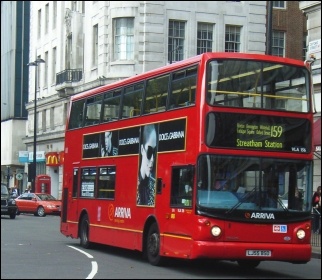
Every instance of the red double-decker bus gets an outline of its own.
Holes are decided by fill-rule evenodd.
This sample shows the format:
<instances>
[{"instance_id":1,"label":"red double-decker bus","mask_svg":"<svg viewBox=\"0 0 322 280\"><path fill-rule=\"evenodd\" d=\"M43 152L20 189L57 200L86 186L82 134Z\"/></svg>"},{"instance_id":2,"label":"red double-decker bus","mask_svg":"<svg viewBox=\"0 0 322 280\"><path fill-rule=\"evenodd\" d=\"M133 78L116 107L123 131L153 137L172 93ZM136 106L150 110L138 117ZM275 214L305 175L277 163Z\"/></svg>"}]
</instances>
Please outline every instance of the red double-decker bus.
<instances>
[{"instance_id":1,"label":"red double-decker bus","mask_svg":"<svg viewBox=\"0 0 322 280\"><path fill-rule=\"evenodd\" d=\"M282 261L294 263L307 263L311 257L311 223L312 165L313 156L312 139L313 116L310 65L306 62L266 55L233 53L207 53L114 83L96 88L72 97L66 129L61 222L60 231L66 236L80 239L80 244L87 249L93 242L141 251L152 265L159 265L167 258L197 259L202 258L236 261L242 266L255 267L262 261Z\"/></svg>"}]
</instances>

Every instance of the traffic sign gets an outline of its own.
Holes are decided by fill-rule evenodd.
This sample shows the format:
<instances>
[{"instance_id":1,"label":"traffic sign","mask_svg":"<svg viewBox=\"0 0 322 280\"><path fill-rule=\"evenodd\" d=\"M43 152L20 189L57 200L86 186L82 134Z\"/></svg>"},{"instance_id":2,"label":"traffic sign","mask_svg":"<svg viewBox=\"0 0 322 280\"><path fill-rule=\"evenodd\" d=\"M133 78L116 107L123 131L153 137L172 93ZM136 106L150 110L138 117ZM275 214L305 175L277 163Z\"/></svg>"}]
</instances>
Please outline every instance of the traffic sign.
<instances>
[{"instance_id":1,"label":"traffic sign","mask_svg":"<svg viewBox=\"0 0 322 280\"><path fill-rule=\"evenodd\" d=\"M18 180L22 180L23 179L23 175L21 173L17 173L19 174L16 174L16 179Z\"/></svg>"}]
</instances>

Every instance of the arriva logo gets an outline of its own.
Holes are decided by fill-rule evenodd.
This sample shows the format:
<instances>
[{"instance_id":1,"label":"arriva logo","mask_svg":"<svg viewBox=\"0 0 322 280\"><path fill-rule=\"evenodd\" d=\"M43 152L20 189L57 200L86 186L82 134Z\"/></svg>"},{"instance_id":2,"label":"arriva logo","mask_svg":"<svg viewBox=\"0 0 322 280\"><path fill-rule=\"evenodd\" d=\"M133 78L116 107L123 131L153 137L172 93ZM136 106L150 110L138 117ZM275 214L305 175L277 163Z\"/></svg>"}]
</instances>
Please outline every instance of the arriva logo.
<instances>
[{"instance_id":1,"label":"arriva logo","mask_svg":"<svg viewBox=\"0 0 322 280\"><path fill-rule=\"evenodd\" d=\"M275 219L274 214L272 213L252 213L250 218L253 219Z\"/></svg>"},{"instance_id":2,"label":"arriva logo","mask_svg":"<svg viewBox=\"0 0 322 280\"><path fill-rule=\"evenodd\" d=\"M114 217L119 218L124 218L131 219L131 212L130 208L120 207L116 207L115 210Z\"/></svg>"}]
</instances>

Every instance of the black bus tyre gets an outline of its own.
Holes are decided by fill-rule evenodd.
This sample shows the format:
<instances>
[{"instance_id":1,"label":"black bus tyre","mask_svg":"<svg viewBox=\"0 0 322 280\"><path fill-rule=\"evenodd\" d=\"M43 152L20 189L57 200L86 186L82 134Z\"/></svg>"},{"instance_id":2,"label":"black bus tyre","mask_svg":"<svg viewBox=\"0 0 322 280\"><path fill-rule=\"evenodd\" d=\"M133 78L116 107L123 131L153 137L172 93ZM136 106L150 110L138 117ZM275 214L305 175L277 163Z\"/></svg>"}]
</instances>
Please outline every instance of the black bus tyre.
<instances>
[{"instance_id":1,"label":"black bus tyre","mask_svg":"<svg viewBox=\"0 0 322 280\"><path fill-rule=\"evenodd\" d=\"M89 222L88 215L84 215L81 220L80 227L79 235L80 239L80 244L83 248L87 248L86 249L90 247L89 234Z\"/></svg>"},{"instance_id":2,"label":"black bus tyre","mask_svg":"<svg viewBox=\"0 0 322 280\"><path fill-rule=\"evenodd\" d=\"M238 263L238 265L244 269L253 269L257 267L260 263L260 261L256 260L240 260L236 262Z\"/></svg>"},{"instance_id":3,"label":"black bus tyre","mask_svg":"<svg viewBox=\"0 0 322 280\"><path fill-rule=\"evenodd\" d=\"M37 208L37 212L36 215L40 217L42 217L46 216L44 207L40 206Z\"/></svg>"},{"instance_id":4,"label":"black bus tyre","mask_svg":"<svg viewBox=\"0 0 322 280\"><path fill-rule=\"evenodd\" d=\"M150 264L155 266L159 266L163 264L163 262L164 258L160 256L160 235L158 227L156 223L153 223L150 227L149 229L147 238L146 242L146 255Z\"/></svg>"}]
</instances>

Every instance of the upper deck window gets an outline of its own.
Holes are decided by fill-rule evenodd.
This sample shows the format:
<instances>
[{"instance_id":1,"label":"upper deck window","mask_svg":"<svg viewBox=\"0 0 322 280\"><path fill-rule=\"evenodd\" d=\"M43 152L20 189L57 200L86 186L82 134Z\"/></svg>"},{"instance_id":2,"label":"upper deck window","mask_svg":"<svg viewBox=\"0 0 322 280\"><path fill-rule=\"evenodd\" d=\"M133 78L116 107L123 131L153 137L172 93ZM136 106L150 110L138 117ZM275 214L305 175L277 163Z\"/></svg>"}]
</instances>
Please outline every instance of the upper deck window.
<instances>
[{"instance_id":1,"label":"upper deck window","mask_svg":"<svg viewBox=\"0 0 322 280\"><path fill-rule=\"evenodd\" d=\"M246 108L251 108L292 111L301 112L308 112L310 108L309 87L309 73L305 68L266 62L239 60L215 60L209 63L207 70L207 102L212 105Z\"/></svg>"}]
</instances>

